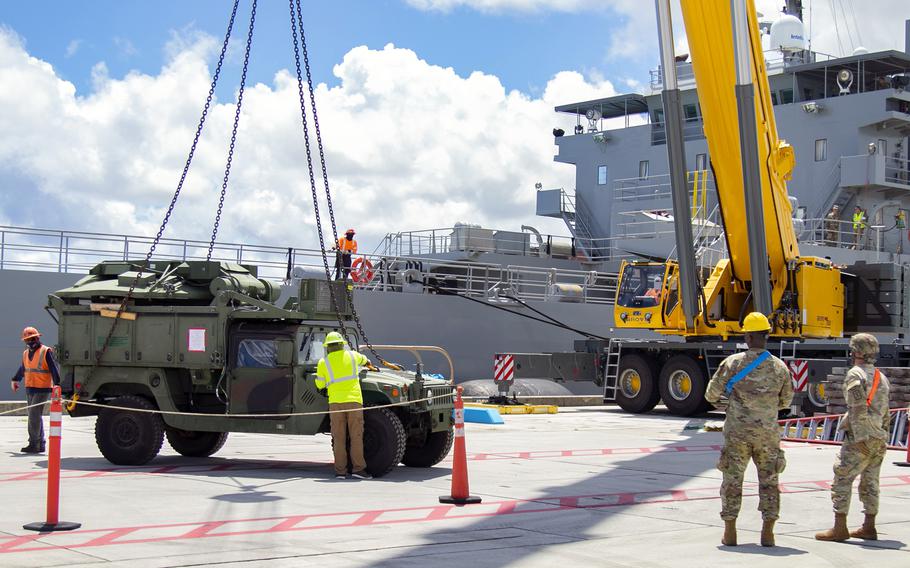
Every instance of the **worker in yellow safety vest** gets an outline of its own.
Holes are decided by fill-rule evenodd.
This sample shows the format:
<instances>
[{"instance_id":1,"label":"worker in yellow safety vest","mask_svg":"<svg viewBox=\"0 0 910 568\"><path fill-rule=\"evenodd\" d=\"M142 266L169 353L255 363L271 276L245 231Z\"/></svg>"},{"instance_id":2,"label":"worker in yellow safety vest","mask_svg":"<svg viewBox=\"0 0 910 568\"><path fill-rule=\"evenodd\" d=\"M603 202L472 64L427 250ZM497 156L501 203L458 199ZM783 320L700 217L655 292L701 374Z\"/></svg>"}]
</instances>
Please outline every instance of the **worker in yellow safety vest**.
<instances>
[{"instance_id":1,"label":"worker in yellow safety vest","mask_svg":"<svg viewBox=\"0 0 910 568\"><path fill-rule=\"evenodd\" d=\"M866 213L860 206L855 206L852 218L853 222L854 242L854 249L859 249L861 246L861 242L863 234L866 228Z\"/></svg>"},{"instance_id":2,"label":"worker in yellow safety vest","mask_svg":"<svg viewBox=\"0 0 910 568\"><path fill-rule=\"evenodd\" d=\"M357 254L357 242L354 238L355 232L353 228L349 228L342 237L339 237L336 248L336 266L335 279L347 279L351 271L352 255Z\"/></svg>"},{"instance_id":3,"label":"worker in yellow safety vest","mask_svg":"<svg viewBox=\"0 0 910 568\"><path fill-rule=\"evenodd\" d=\"M319 390L325 389L328 397L334 457L335 479L345 479L348 472L348 457L346 440L350 439L351 476L358 479L371 479L371 475L367 472L363 449L363 433L364 427L362 391L360 385L360 368L370 365L369 359L361 353L345 349L345 340L339 332L329 332L323 343L327 355L318 362L316 384Z\"/></svg>"},{"instance_id":4,"label":"worker in yellow safety vest","mask_svg":"<svg viewBox=\"0 0 910 568\"><path fill-rule=\"evenodd\" d=\"M20 366L11 383L11 387L14 392L20 388L20 384L24 379L26 390L26 398L28 406L28 431L29 441L27 446L23 447L20 451L27 454L41 453L45 451L45 444L43 422L44 403L49 400L53 385L60 384L59 370L51 348L42 344L40 340L41 335L36 328L29 326L23 330L21 338L27 347L23 352Z\"/></svg>"}]
</instances>

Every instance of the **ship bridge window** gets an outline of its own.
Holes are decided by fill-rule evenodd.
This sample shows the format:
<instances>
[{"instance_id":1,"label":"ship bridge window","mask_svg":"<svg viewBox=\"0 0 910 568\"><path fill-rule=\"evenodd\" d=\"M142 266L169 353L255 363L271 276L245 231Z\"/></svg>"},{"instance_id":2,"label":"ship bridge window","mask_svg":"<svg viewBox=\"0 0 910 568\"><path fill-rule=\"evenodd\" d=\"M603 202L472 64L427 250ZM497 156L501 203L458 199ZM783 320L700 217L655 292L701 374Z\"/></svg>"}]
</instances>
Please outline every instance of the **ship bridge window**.
<instances>
[{"instance_id":1,"label":"ship bridge window","mask_svg":"<svg viewBox=\"0 0 910 568\"><path fill-rule=\"evenodd\" d=\"M698 113L697 108L695 104L687 104L683 106L685 118L687 121L696 120L698 117Z\"/></svg>"},{"instance_id":2,"label":"ship bridge window","mask_svg":"<svg viewBox=\"0 0 910 568\"><path fill-rule=\"evenodd\" d=\"M789 104L793 102L793 89L782 89L780 92L780 104Z\"/></svg>"},{"instance_id":3,"label":"ship bridge window","mask_svg":"<svg viewBox=\"0 0 910 568\"><path fill-rule=\"evenodd\" d=\"M654 124L658 125L662 125L664 122L664 112L662 108L658 108L653 111L653 120Z\"/></svg>"},{"instance_id":4,"label":"ship bridge window","mask_svg":"<svg viewBox=\"0 0 910 568\"><path fill-rule=\"evenodd\" d=\"M815 162L826 161L827 157L827 139L819 139L815 141Z\"/></svg>"},{"instance_id":5,"label":"ship bridge window","mask_svg":"<svg viewBox=\"0 0 910 568\"><path fill-rule=\"evenodd\" d=\"M606 165L600 165L597 170L598 180L598 185L606 185L608 180L608 171Z\"/></svg>"},{"instance_id":6,"label":"ship bridge window","mask_svg":"<svg viewBox=\"0 0 910 568\"><path fill-rule=\"evenodd\" d=\"M639 179L646 180L649 176L649 160L640 161L639 168Z\"/></svg>"},{"instance_id":7,"label":"ship bridge window","mask_svg":"<svg viewBox=\"0 0 910 568\"><path fill-rule=\"evenodd\" d=\"M772 91L771 93L771 97L772 105L777 106L778 104L778 100L777 93Z\"/></svg>"}]
</instances>

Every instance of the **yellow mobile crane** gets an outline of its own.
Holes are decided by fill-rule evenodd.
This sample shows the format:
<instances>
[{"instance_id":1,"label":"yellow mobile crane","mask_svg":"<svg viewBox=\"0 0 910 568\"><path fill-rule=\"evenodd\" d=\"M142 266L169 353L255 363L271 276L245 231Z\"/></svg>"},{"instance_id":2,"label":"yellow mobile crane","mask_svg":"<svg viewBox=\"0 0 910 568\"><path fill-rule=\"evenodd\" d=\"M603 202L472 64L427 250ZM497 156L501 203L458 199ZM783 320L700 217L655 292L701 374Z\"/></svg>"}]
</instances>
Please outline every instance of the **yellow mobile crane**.
<instances>
[{"instance_id":1,"label":"yellow mobile crane","mask_svg":"<svg viewBox=\"0 0 910 568\"><path fill-rule=\"evenodd\" d=\"M704 394L708 380L722 359L741 348L742 319L753 310L768 315L773 327L768 348L790 365L797 383L796 404L790 412L825 412L824 381L834 366L847 362L847 343L843 332L870 331L890 336L881 343L880 358L890 366L908 366L910 356L910 265L856 263L844 274L827 259L800 256L786 184L795 165L794 150L778 136L753 0L680 0L727 248L727 258L703 269L697 266L689 199L680 97L676 76L669 0L656 0L663 86L662 97L678 259L664 262L624 262L621 266L614 307L615 336L575 341L575 353L514 354L517 377L541 377L535 369L547 366L538 357L550 357L550 376L573 380L593 380L604 387L604 402L617 402L626 412L650 412L661 400L672 414L687 416L709 409ZM886 318L878 290L891 295ZM801 0L787 0L788 12L799 8ZM657 338L644 336L649 331L659 334Z\"/></svg>"},{"instance_id":2,"label":"yellow mobile crane","mask_svg":"<svg viewBox=\"0 0 910 568\"><path fill-rule=\"evenodd\" d=\"M843 335L844 295L840 271L827 259L800 256L786 185L795 164L793 149L778 137L753 0L720 1L716 0L682 0L681 4L696 81L729 257L718 262L702 284L696 277L686 183L682 140L670 140L671 119L679 116L676 93L668 10L660 5L669 1L659 0L662 52L672 54L663 58L664 92L679 259L660 263L635 262L622 264L614 312L616 327L649 329L662 334L695 338L718 337L724 339L740 333L744 314L758 310L769 316L774 338L829 338ZM681 194L681 208L675 202Z\"/></svg>"}]
</instances>

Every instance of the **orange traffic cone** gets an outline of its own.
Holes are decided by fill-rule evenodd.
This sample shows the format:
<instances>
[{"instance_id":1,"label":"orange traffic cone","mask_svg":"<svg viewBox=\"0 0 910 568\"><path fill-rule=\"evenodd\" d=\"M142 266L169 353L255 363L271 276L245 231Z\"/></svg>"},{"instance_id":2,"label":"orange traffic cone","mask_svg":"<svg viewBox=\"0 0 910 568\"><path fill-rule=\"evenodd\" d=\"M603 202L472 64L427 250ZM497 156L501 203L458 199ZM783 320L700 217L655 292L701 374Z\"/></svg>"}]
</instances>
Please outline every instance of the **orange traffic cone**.
<instances>
[{"instance_id":1,"label":"orange traffic cone","mask_svg":"<svg viewBox=\"0 0 910 568\"><path fill-rule=\"evenodd\" d=\"M464 427L464 407L462 397L463 388L459 386L456 390L454 432L454 450L451 489L451 495L438 497L441 503L460 505L481 503L481 497L470 495L467 467Z\"/></svg>"},{"instance_id":2,"label":"orange traffic cone","mask_svg":"<svg viewBox=\"0 0 910 568\"><path fill-rule=\"evenodd\" d=\"M67 531L79 528L82 524L65 521L59 521L59 495L61 459L62 406L60 386L53 386L50 408L50 422L47 483L46 522L35 522L24 525L23 529L41 532Z\"/></svg>"}]
</instances>

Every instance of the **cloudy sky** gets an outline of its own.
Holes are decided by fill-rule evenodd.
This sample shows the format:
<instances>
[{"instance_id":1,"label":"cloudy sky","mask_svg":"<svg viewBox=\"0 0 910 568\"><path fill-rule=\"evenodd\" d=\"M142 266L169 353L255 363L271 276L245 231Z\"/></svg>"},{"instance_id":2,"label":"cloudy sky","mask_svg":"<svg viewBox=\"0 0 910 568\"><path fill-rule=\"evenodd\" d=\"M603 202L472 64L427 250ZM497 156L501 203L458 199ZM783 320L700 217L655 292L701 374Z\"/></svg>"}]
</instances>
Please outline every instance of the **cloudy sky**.
<instances>
[{"instance_id":1,"label":"cloudy sky","mask_svg":"<svg viewBox=\"0 0 910 568\"><path fill-rule=\"evenodd\" d=\"M566 234L561 222L534 218L534 184L573 189L574 169L553 162L552 128L565 122L552 111L557 104L646 89L648 72L657 62L653 3L648 0L348 0L305 2L304 14L328 167L339 225L357 227L361 241L370 251L385 232L450 226L458 220L513 230L528 222L547 232ZM156 232L179 177L208 88L230 11L228 0L191 2L177 0L68 2L60 1L5 3L0 19L0 224L33 227L148 235ZM247 87L222 228L222 240L286 246L313 246L316 238L300 122L286 3L272 0L259 4ZM224 72L190 175L166 236L204 240L211 231L233 119L251 0L242 0ZM816 0L809 5L814 49L831 54L849 53L860 44L872 50L903 48L903 21L910 17L907 0ZM759 0L756 7L769 19L776 19L779 2ZM678 50L686 49L681 30Z\"/></svg>"}]
</instances>

